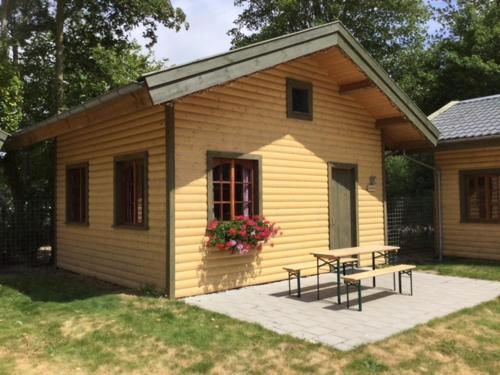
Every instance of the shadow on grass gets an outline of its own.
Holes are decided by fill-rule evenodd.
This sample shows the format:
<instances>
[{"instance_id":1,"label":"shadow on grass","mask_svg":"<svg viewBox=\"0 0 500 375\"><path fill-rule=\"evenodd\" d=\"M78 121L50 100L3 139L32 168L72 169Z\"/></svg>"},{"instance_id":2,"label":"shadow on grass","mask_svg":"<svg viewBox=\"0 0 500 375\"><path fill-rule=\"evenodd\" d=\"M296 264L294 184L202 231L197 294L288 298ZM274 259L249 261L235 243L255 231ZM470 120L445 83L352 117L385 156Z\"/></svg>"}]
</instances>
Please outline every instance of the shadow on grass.
<instances>
[{"instance_id":1,"label":"shadow on grass","mask_svg":"<svg viewBox=\"0 0 500 375\"><path fill-rule=\"evenodd\" d=\"M87 299L109 294L114 294L122 292L130 293L130 290L70 272L57 269L53 267L49 267L27 268L18 269L14 272L3 272L0 276L0 285L14 289L27 296L33 301L42 302L69 302Z\"/></svg>"}]
</instances>

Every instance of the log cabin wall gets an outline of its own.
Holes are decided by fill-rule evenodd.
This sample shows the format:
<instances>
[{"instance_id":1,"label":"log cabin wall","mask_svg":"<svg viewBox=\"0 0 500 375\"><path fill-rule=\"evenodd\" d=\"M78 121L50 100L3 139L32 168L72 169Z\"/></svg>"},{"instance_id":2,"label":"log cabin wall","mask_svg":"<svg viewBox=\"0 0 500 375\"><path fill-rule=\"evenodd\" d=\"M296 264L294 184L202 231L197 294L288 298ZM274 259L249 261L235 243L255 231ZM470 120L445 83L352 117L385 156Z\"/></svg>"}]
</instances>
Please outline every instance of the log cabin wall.
<instances>
[{"instance_id":1,"label":"log cabin wall","mask_svg":"<svg viewBox=\"0 0 500 375\"><path fill-rule=\"evenodd\" d=\"M442 190L443 234L443 247L445 256L452 256L500 260L500 232L498 223L467 223L461 221L460 184L460 171L469 171L491 169L500 169L500 146L492 147L479 147L474 148L441 150L436 151L436 166L441 169L442 179Z\"/></svg>"},{"instance_id":2,"label":"log cabin wall","mask_svg":"<svg viewBox=\"0 0 500 375\"><path fill-rule=\"evenodd\" d=\"M165 286L166 222L165 111L163 106L140 105L135 109L125 98L122 103L117 103L101 110L100 114L94 116L90 124L59 136L57 140L57 265L61 268L92 276L118 284L135 288L152 285L163 290ZM148 152L148 229L128 229L114 227L114 157L122 155L133 154L139 152ZM89 225L66 224L66 166L78 163L88 163L89 185L88 197L89 205ZM142 103L148 102L147 93L143 93Z\"/></svg>"},{"instance_id":3,"label":"log cabin wall","mask_svg":"<svg viewBox=\"0 0 500 375\"><path fill-rule=\"evenodd\" d=\"M382 179L381 131L376 128L374 118L351 97L339 94L337 84L313 57L306 57L235 81L226 85L186 97L176 102L176 198L175 210L176 296L181 297L283 279L287 276L281 267L286 264L313 260L310 251L329 249L328 162L356 164L358 168L358 187L359 245L384 243L384 217ZM282 226L283 235L274 240L275 247L267 246L257 255L239 256L204 248L204 235L207 224L207 151L231 152L258 155L262 158L262 192L263 215ZM313 121L287 118L286 91L286 78L311 82L313 86ZM376 176L378 183L374 192L367 191L370 176Z\"/></svg>"}]
</instances>

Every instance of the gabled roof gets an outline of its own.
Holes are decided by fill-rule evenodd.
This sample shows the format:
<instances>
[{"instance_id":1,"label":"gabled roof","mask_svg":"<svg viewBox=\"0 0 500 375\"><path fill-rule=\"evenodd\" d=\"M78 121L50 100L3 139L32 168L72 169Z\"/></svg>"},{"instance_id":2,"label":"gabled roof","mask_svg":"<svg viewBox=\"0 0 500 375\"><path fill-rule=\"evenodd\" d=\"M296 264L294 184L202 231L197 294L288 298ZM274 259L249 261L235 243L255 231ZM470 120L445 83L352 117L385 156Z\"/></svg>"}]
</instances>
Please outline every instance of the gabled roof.
<instances>
[{"instance_id":1,"label":"gabled roof","mask_svg":"<svg viewBox=\"0 0 500 375\"><path fill-rule=\"evenodd\" d=\"M402 117L380 119L384 122L399 123L404 122L415 127L417 135L435 146L440 133L424 114L387 74L384 70L353 37L339 21L261 42L203 59L148 74L140 78L138 82L134 83L100 96L51 118L17 132L10 137L7 147L20 147L56 136L74 128L69 124L71 120L91 111L104 104L108 105L118 98L129 96L135 97L147 91L153 105L174 101L190 94L202 91L217 85L222 85L239 78L293 60L337 47L366 77L370 84L378 89L398 111ZM394 124L395 133L399 125Z\"/></svg>"},{"instance_id":2,"label":"gabled roof","mask_svg":"<svg viewBox=\"0 0 500 375\"><path fill-rule=\"evenodd\" d=\"M385 71L354 38L340 22L337 21L313 28L275 38L217 55L149 74L143 77L149 91L153 103L157 104L174 100L187 95L275 66L279 64L337 46L343 51L394 104L398 106L406 118L418 128L432 144L436 145L439 132L424 114L388 75Z\"/></svg>"},{"instance_id":3,"label":"gabled roof","mask_svg":"<svg viewBox=\"0 0 500 375\"><path fill-rule=\"evenodd\" d=\"M439 130L441 134L439 142L444 142L479 139L491 138L500 136L500 94L498 95L489 96L460 101L454 101L449 103L434 113L429 116L429 118Z\"/></svg>"},{"instance_id":4,"label":"gabled roof","mask_svg":"<svg viewBox=\"0 0 500 375\"><path fill-rule=\"evenodd\" d=\"M10 134L0 129L0 152L3 146L3 145L7 139L7 138L9 135Z\"/></svg>"}]
</instances>

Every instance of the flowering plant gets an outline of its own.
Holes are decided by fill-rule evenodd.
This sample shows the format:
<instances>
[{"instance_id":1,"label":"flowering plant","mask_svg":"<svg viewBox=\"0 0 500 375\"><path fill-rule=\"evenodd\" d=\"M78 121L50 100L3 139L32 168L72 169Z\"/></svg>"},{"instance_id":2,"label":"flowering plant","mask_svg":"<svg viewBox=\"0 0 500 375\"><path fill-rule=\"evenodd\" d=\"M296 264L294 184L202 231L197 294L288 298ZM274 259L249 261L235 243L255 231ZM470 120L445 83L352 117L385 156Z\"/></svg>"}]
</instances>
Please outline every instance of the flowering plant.
<instances>
[{"instance_id":1,"label":"flowering plant","mask_svg":"<svg viewBox=\"0 0 500 375\"><path fill-rule=\"evenodd\" d=\"M235 220L227 221L212 220L208 226L206 234L208 238L206 245L210 247L215 247L222 251L227 250L233 253L246 254L252 249L262 250L262 246L278 234L282 234L279 227L267 220L263 217L259 216L250 217L238 216Z\"/></svg>"}]
</instances>

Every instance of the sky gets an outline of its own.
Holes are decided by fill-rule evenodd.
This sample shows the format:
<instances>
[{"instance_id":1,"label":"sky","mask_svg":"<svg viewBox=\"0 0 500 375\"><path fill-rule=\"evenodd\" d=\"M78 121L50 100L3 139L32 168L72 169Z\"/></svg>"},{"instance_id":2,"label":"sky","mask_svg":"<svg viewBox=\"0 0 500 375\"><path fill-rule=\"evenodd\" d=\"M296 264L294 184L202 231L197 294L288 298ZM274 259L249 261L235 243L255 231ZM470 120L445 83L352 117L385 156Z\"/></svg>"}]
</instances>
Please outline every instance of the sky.
<instances>
[{"instance_id":1,"label":"sky","mask_svg":"<svg viewBox=\"0 0 500 375\"><path fill-rule=\"evenodd\" d=\"M233 0L172 0L172 4L176 7L181 7L186 14L188 22L190 26L188 31L182 30L177 33L173 31L160 26L158 32L158 42L153 48L153 54L158 59L168 58L168 65L175 64L179 64L203 57L226 51L231 47L230 38L226 33L233 27L233 22L238 16L240 9L234 6ZM145 45L141 29L137 29L131 34L141 45Z\"/></svg>"},{"instance_id":2,"label":"sky","mask_svg":"<svg viewBox=\"0 0 500 375\"><path fill-rule=\"evenodd\" d=\"M163 59L168 58L168 65L185 63L200 58L205 57L229 50L231 45L227 31L234 27L233 23L242 9L234 6L234 0L172 0L172 4L183 9L186 14L187 21L190 25L189 30L182 30L178 32L159 26L158 33L158 42L153 48L152 53L156 59ZM143 46L147 43L141 36L143 31L139 28L132 32L132 36ZM439 26L434 20L428 23L431 32L435 31ZM432 4L440 3L436 0L428 0Z\"/></svg>"}]
</instances>

